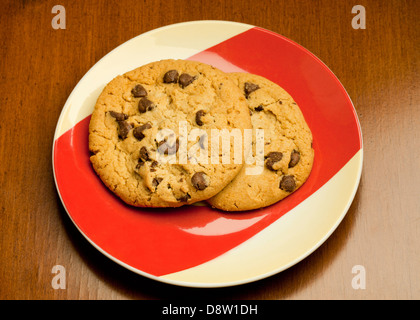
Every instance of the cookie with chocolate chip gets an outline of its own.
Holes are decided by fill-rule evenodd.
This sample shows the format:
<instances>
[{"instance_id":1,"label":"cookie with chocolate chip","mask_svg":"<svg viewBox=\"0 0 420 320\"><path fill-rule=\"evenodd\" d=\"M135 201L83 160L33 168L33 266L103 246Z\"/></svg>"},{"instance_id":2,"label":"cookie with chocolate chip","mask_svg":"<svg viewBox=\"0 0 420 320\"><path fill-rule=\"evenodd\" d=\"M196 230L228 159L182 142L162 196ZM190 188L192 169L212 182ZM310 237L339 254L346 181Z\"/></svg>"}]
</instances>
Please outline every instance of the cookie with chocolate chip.
<instances>
[{"instance_id":1,"label":"cookie with chocolate chip","mask_svg":"<svg viewBox=\"0 0 420 320\"><path fill-rule=\"evenodd\" d=\"M254 132L253 136L252 148L254 159L250 159L231 183L215 196L208 200L209 204L216 208L228 211L242 211L266 207L279 201L296 191L306 181L310 174L314 159L314 151L312 147L312 134L299 107L290 95L278 85L263 77L256 75L244 73L231 73L231 77L240 89L247 102ZM258 142L256 136L257 129L263 129L264 138ZM256 155L257 150L261 150L262 154ZM263 145L263 151L257 144Z\"/></svg>"},{"instance_id":2,"label":"cookie with chocolate chip","mask_svg":"<svg viewBox=\"0 0 420 320\"><path fill-rule=\"evenodd\" d=\"M239 88L227 74L209 65L193 61L177 60L162 60L145 65L117 77L107 84L96 102L89 126L89 147L91 154L90 158L93 168L105 185L126 203L140 207L177 207L210 198L219 192L241 171L244 161L234 161L235 153L233 144L228 146L230 153L230 162L213 163L210 139L212 129L242 130L252 127L251 120L245 97Z\"/></svg>"}]
</instances>

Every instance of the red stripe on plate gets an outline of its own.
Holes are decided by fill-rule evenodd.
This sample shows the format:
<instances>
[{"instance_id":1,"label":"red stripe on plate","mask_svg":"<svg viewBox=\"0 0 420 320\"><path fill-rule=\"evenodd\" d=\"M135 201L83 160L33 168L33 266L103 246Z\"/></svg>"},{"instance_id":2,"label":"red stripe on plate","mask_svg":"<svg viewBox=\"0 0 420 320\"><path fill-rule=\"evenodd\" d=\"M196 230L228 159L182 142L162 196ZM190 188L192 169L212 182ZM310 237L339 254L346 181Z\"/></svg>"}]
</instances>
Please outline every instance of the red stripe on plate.
<instances>
[{"instance_id":1,"label":"red stripe on plate","mask_svg":"<svg viewBox=\"0 0 420 320\"><path fill-rule=\"evenodd\" d=\"M188 206L175 209L146 209L130 207L117 198L104 186L91 167L88 148L88 128L90 117L85 118L57 139L54 146L54 167L57 186L65 208L74 222L86 237L110 256L142 272L159 276L190 268L211 260L237 246L265 228L311 195L344 166L361 147L360 132L351 102L342 86L328 68L307 51L285 38L262 29L254 28L190 58L212 64L226 71L244 70L265 76L283 87L295 98L302 110L314 136L315 161L311 176L299 190L280 202L267 208L247 212L228 214L206 207Z\"/></svg>"},{"instance_id":2,"label":"red stripe on plate","mask_svg":"<svg viewBox=\"0 0 420 320\"><path fill-rule=\"evenodd\" d=\"M88 146L88 129L90 117L87 117L55 141L54 154L55 175L61 198L66 209L72 219L85 236L107 253L120 261L146 273L158 276L186 269L212 259L227 251L246 240L278 218L280 213L269 215L270 209L232 215L213 210L207 207L191 206L173 209L147 209L128 206L115 196L103 185L90 164Z\"/></svg>"},{"instance_id":3,"label":"red stripe on plate","mask_svg":"<svg viewBox=\"0 0 420 320\"><path fill-rule=\"evenodd\" d=\"M322 169L315 166L314 171L320 170L317 175L317 187L321 186L340 170L362 147L361 135L357 117L351 101L343 86L332 72L315 56L303 47L280 35L261 28L256 27L193 56L188 59L215 65L226 72L238 72L238 66L245 71L263 76L278 84L292 95L299 106L313 134L316 159L316 165L322 163Z\"/></svg>"}]
</instances>

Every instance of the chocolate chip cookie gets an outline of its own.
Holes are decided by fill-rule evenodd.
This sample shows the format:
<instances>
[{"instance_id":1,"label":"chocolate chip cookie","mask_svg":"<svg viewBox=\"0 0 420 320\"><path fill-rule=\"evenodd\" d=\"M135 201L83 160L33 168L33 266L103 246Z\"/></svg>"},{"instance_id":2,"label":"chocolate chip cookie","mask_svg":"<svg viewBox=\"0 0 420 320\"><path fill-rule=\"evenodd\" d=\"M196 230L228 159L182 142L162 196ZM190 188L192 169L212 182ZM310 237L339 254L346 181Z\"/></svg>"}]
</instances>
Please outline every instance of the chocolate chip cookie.
<instances>
[{"instance_id":1,"label":"chocolate chip cookie","mask_svg":"<svg viewBox=\"0 0 420 320\"><path fill-rule=\"evenodd\" d=\"M250 116L244 95L228 75L212 66L198 62L181 60L162 60L145 65L117 77L107 84L97 101L90 121L89 132L89 146L92 166L105 185L126 203L140 207L177 207L210 198L222 190L239 172L243 165L243 161L236 161L233 145L228 148L228 162L215 162L211 155L227 155L222 152L214 152L209 143L212 130L241 130L252 127Z\"/></svg>"},{"instance_id":2,"label":"chocolate chip cookie","mask_svg":"<svg viewBox=\"0 0 420 320\"><path fill-rule=\"evenodd\" d=\"M254 157L253 161L248 161L234 180L219 193L207 201L214 207L227 211L241 211L261 208L275 203L296 191L307 179L311 171L314 159L314 152L312 146L312 134L299 107L290 95L278 85L261 76L244 73L232 73L231 77L240 89L247 102L254 132L252 145ZM259 140L256 131L263 129L264 138Z\"/></svg>"}]
</instances>

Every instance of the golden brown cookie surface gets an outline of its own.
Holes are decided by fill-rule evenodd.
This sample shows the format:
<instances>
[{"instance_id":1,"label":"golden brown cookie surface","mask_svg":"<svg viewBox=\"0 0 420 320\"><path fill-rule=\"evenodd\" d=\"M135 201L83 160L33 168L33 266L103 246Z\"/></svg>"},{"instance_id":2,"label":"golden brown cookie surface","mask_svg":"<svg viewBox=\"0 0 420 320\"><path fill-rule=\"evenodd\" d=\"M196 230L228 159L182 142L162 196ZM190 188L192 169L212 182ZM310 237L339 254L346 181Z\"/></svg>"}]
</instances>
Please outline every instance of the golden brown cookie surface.
<instances>
[{"instance_id":1,"label":"golden brown cookie surface","mask_svg":"<svg viewBox=\"0 0 420 320\"><path fill-rule=\"evenodd\" d=\"M314 152L312 148L312 134L298 106L291 96L278 85L260 76L244 73L234 73L229 74L240 89L247 101L253 127L253 130L263 129L264 135L264 152L263 162L258 170L258 163L246 164L232 182L219 193L207 201L216 208L228 211L242 211L265 207L279 201L298 189L307 179L311 171L314 158ZM254 156L258 145L255 140L256 133L254 132ZM259 174L251 174L256 172L262 172Z\"/></svg>"},{"instance_id":2,"label":"golden brown cookie surface","mask_svg":"<svg viewBox=\"0 0 420 320\"><path fill-rule=\"evenodd\" d=\"M104 89L96 103L89 127L89 148L92 154L90 159L94 169L107 187L128 204L141 207L175 207L207 199L222 190L238 173L242 167L242 163L234 163L233 145L230 151L230 162L215 164L211 158L212 154L209 141L212 129L242 130L251 127L249 112L243 95L227 74L209 65L197 62L181 60L163 60L145 65L112 80ZM201 139L206 134L209 139Z\"/></svg>"}]
</instances>

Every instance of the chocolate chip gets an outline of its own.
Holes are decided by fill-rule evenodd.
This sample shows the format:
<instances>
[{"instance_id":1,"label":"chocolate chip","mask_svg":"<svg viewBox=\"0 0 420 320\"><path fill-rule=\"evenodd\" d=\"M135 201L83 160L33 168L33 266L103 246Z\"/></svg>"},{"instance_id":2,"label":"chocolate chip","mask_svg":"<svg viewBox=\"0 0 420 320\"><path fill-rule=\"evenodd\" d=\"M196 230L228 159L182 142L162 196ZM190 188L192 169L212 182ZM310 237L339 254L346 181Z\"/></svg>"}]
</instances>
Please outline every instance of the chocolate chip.
<instances>
[{"instance_id":1,"label":"chocolate chip","mask_svg":"<svg viewBox=\"0 0 420 320\"><path fill-rule=\"evenodd\" d=\"M286 175L285 177L284 175L280 182L279 187L281 189L287 192L291 192L295 190L296 186L296 183L293 176L291 175Z\"/></svg>"},{"instance_id":2,"label":"chocolate chip","mask_svg":"<svg viewBox=\"0 0 420 320\"><path fill-rule=\"evenodd\" d=\"M273 167L274 164L278 162L282 159L283 155L281 152L270 152L265 158L267 159L266 163L266 167L270 170L272 171L276 171Z\"/></svg>"},{"instance_id":3,"label":"chocolate chip","mask_svg":"<svg viewBox=\"0 0 420 320\"><path fill-rule=\"evenodd\" d=\"M140 127L142 131L148 129L149 129L153 126L149 123L146 123L140 126Z\"/></svg>"},{"instance_id":4,"label":"chocolate chip","mask_svg":"<svg viewBox=\"0 0 420 320\"><path fill-rule=\"evenodd\" d=\"M170 155L174 154L178 151L179 147L179 139L176 139L176 140L175 144L171 145L170 146L166 139L161 141L158 144L158 149L157 151L162 154L162 153L166 155Z\"/></svg>"},{"instance_id":5,"label":"chocolate chip","mask_svg":"<svg viewBox=\"0 0 420 320\"><path fill-rule=\"evenodd\" d=\"M192 83L195 79L196 78L186 73L184 73L179 76L179 83L182 88L184 88Z\"/></svg>"},{"instance_id":6,"label":"chocolate chip","mask_svg":"<svg viewBox=\"0 0 420 320\"><path fill-rule=\"evenodd\" d=\"M260 88L259 85L253 83L247 82L244 85L244 87L245 97L248 98L249 94L255 91Z\"/></svg>"},{"instance_id":7,"label":"chocolate chip","mask_svg":"<svg viewBox=\"0 0 420 320\"><path fill-rule=\"evenodd\" d=\"M273 168L273 166L276 162L271 159L268 159L266 162L266 166L269 170L273 171L277 171Z\"/></svg>"},{"instance_id":8,"label":"chocolate chip","mask_svg":"<svg viewBox=\"0 0 420 320\"><path fill-rule=\"evenodd\" d=\"M144 162L140 159L138 159L138 162L136 166L136 169L140 169L144 164Z\"/></svg>"},{"instance_id":9,"label":"chocolate chip","mask_svg":"<svg viewBox=\"0 0 420 320\"><path fill-rule=\"evenodd\" d=\"M204 150L205 148L205 143L206 135L202 135L201 137L200 135L199 144L200 148Z\"/></svg>"},{"instance_id":10,"label":"chocolate chip","mask_svg":"<svg viewBox=\"0 0 420 320\"><path fill-rule=\"evenodd\" d=\"M128 119L128 115L124 114L125 113L120 113L113 111L109 111L109 114L113 117L118 121L128 120L126 119Z\"/></svg>"},{"instance_id":11,"label":"chocolate chip","mask_svg":"<svg viewBox=\"0 0 420 320\"><path fill-rule=\"evenodd\" d=\"M154 107L154 106L153 102L148 99L144 97L143 98L139 100L138 109L140 113L144 113L153 109Z\"/></svg>"},{"instance_id":12,"label":"chocolate chip","mask_svg":"<svg viewBox=\"0 0 420 320\"><path fill-rule=\"evenodd\" d=\"M131 92L134 97L143 97L147 96L147 92L145 88L142 85L138 84L131 90Z\"/></svg>"},{"instance_id":13,"label":"chocolate chip","mask_svg":"<svg viewBox=\"0 0 420 320\"><path fill-rule=\"evenodd\" d=\"M126 121L118 121L118 126L119 124L118 130L118 134L121 139L126 139L129 132L132 128L131 124L130 124Z\"/></svg>"},{"instance_id":14,"label":"chocolate chip","mask_svg":"<svg viewBox=\"0 0 420 320\"><path fill-rule=\"evenodd\" d=\"M152 127L150 123L147 123L142 125L138 127L136 127L133 131L133 136L137 139L141 141L145 136L143 133L144 130L149 129Z\"/></svg>"},{"instance_id":15,"label":"chocolate chip","mask_svg":"<svg viewBox=\"0 0 420 320\"><path fill-rule=\"evenodd\" d=\"M194 187L198 190L203 190L207 188L209 184L209 179L207 175L203 172L196 172L192 177L191 181Z\"/></svg>"},{"instance_id":16,"label":"chocolate chip","mask_svg":"<svg viewBox=\"0 0 420 320\"><path fill-rule=\"evenodd\" d=\"M296 166L300 159L300 153L298 151L294 150L293 150L291 154L291 156L290 161L288 166L290 167L288 168L291 168L295 166Z\"/></svg>"},{"instance_id":17,"label":"chocolate chip","mask_svg":"<svg viewBox=\"0 0 420 320\"><path fill-rule=\"evenodd\" d=\"M134 129L133 132L133 136L140 141L146 136L142 133L142 130L138 129L141 127L138 127Z\"/></svg>"},{"instance_id":18,"label":"chocolate chip","mask_svg":"<svg viewBox=\"0 0 420 320\"><path fill-rule=\"evenodd\" d=\"M259 107L254 108L255 111L263 111L264 109L262 105L257 106Z\"/></svg>"},{"instance_id":19,"label":"chocolate chip","mask_svg":"<svg viewBox=\"0 0 420 320\"><path fill-rule=\"evenodd\" d=\"M164 148L168 147L166 145L167 140L166 142L166 140L161 140L158 144L158 152L160 153L164 153ZM163 146L164 145L166 146Z\"/></svg>"},{"instance_id":20,"label":"chocolate chip","mask_svg":"<svg viewBox=\"0 0 420 320\"><path fill-rule=\"evenodd\" d=\"M176 83L178 81L178 77L179 75L177 70L171 70L167 72L166 72L163 78L163 82L166 83Z\"/></svg>"},{"instance_id":21,"label":"chocolate chip","mask_svg":"<svg viewBox=\"0 0 420 320\"><path fill-rule=\"evenodd\" d=\"M267 159L271 158L276 161L280 161L282 158L283 154L280 152L272 152L268 153L265 157Z\"/></svg>"},{"instance_id":22,"label":"chocolate chip","mask_svg":"<svg viewBox=\"0 0 420 320\"><path fill-rule=\"evenodd\" d=\"M196 114L195 120L197 124L197 125L202 126L204 124L201 119L206 114L204 110L199 110Z\"/></svg>"},{"instance_id":23,"label":"chocolate chip","mask_svg":"<svg viewBox=\"0 0 420 320\"><path fill-rule=\"evenodd\" d=\"M142 148L141 146L140 153L140 159L145 160L143 161L147 161L150 160L148 152L146 147L144 145Z\"/></svg>"},{"instance_id":24,"label":"chocolate chip","mask_svg":"<svg viewBox=\"0 0 420 320\"><path fill-rule=\"evenodd\" d=\"M186 194L176 199L179 201L182 202L187 202L191 197L187 192Z\"/></svg>"},{"instance_id":25,"label":"chocolate chip","mask_svg":"<svg viewBox=\"0 0 420 320\"><path fill-rule=\"evenodd\" d=\"M157 161L153 161L150 167L150 171L153 172L157 171L156 170L155 167L158 166L158 162Z\"/></svg>"},{"instance_id":26,"label":"chocolate chip","mask_svg":"<svg viewBox=\"0 0 420 320\"><path fill-rule=\"evenodd\" d=\"M175 153L178 151L179 147L179 139L176 139L175 148L174 154ZM172 147L173 149L173 146Z\"/></svg>"},{"instance_id":27,"label":"chocolate chip","mask_svg":"<svg viewBox=\"0 0 420 320\"><path fill-rule=\"evenodd\" d=\"M157 187L163 179L164 178L154 178L152 182L152 185L155 187Z\"/></svg>"}]
</instances>

